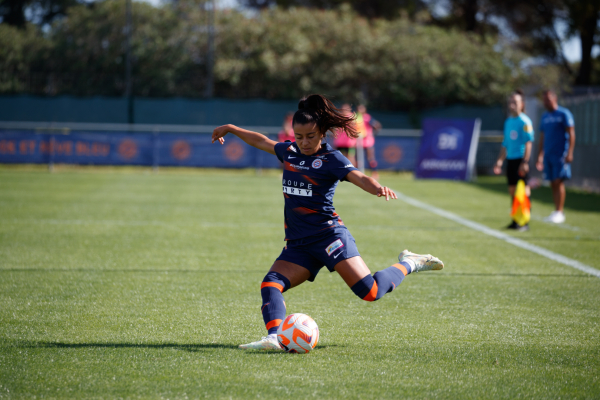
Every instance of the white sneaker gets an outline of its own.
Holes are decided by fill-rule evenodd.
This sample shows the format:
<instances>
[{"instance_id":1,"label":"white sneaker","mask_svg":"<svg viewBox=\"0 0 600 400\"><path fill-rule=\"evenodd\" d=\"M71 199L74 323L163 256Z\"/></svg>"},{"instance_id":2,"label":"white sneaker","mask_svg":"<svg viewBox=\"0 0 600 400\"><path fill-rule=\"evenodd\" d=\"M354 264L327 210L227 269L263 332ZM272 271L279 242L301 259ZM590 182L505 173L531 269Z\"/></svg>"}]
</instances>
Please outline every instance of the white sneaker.
<instances>
[{"instance_id":1,"label":"white sneaker","mask_svg":"<svg viewBox=\"0 0 600 400\"><path fill-rule=\"evenodd\" d=\"M557 211L552 211L550 215L549 216L544 218L543 221L546 222L552 222L552 220L557 213Z\"/></svg>"},{"instance_id":2,"label":"white sneaker","mask_svg":"<svg viewBox=\"0 0 600 400\"><path fill-rule=\"evenodd\" d=\"M443 269L444 265L442 261L435 257L429 254L427 255L422 255L413 253L407 250L402 251L398 258L400 262L406 261L413 266L411 273L412 272L416 272L432 270L439 270Z\"/></svg>"},{"instance_id":3,"label":"white sneaker","mask_svg":"<svg viewBox=\"0 0 600 400\"><path fill-rule=\"evenodd\" d=\"M247 344L243 344L239 345L239 349L252 350L282 350L277 340L267 336L258 341Z\"/></svg>"},{"instance_id":4,"label":"white sneaker","mask_svg":"<svg viewBox=\"0 0 600 400\"><path fill-rule=\"evenodd\" d=\"M544 219L545 222L555 223L557 224L564 223L565 219L564 213L559 211L553 211L549 216Z\"/></svg>"}]
</instances>

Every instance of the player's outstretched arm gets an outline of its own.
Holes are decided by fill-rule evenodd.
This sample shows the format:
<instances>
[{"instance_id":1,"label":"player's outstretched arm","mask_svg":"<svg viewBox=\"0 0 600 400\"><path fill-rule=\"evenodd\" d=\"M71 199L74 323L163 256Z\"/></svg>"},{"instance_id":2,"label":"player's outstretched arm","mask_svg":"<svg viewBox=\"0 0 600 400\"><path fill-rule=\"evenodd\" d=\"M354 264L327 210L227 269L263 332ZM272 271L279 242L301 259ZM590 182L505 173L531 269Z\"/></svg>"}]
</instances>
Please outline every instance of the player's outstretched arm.
<instances>
[{"instance_id":1,"label":"player's outstretched arm","mask_svg":"<svg viewBox=\"0 0 600 400\"><path fill-rule=\"evenodd\" d=\"M357 170L349 172L346 178L347 180L369 193L370 193L379 197L385 197L387 202L390 198L393 199L398 199L394 191L384 186L382 186L374 179Z\"/></svg>"},{"instance_id":2,"label":"player's outstretched arm","mask_svg":"<svg viewBox=\"0 0 600 400\"><path fill-rule=\"evenodd\" d=\"M212 136L212 144L217 140L220 144L224 144L224 136L228 133L234 134L248 144L259 149L267 152L271 154L275 154L274 146L277 142L270 139L264 135L257 132L250 131L230 124L227 124L214 129Z\"/></svg>"}]
</instances>

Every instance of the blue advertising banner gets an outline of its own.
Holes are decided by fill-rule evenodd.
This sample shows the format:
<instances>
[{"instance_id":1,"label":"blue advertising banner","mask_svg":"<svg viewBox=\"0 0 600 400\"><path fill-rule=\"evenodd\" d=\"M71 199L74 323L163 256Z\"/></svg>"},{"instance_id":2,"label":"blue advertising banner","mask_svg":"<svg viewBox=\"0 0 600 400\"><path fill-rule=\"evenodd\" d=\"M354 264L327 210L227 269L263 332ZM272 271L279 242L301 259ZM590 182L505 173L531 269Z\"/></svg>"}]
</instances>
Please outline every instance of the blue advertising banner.
<instances>
[{"instance_id":1,"label":"blue advertising banner","mask_svg":"<svg viewBox=\"0 0 600 400\"><path fill-rule=\"evenodd\" d=\"M0 136L0 162L9 163L57 163L80 164L113 165L152 165L153 144L151 135L114 133L99 133L91 132L67 134L38 134L34 131L1 131Z\"/></svg>"},{"instance_id":2,"label":"blue advertising banner","mask_svg":"<svg viewBox=\"0 0 600 400\"><path fill-rule=\"evenodd\" d=\"M1 130L0 135L0 163L58 163L88 165L121 165L174 166L231 168L277 168L281 166L277 158L247 145L235 136L228 134L224 145L212 144L210 134L131 133L115 132L106 133L88 132L70 132L66 134L39 134L32 130Z\"/></svg>"},{"instance_id":3,"label":"blue advertising banner","mask_svg":"<svg viewBox=\"0 0 600 400\"><path fill-rule=\"evenodd\" d=\"M226 136L224 145L211 143L211 135L206 133L133 132L64 131L48 131L0 129L0 163L31 163L46 164L57 163L87 165L128 165L161 166L211 167L220 168L281 168L281 164L276 157L248 145L233 135ZM418 145L418 137L384 137L377 137L375 151L379 169L390 170L414 170Z\"/></svg>"},{"instance_id":4,"label":"blue advertising banner","mask_svg":"<svg viewBox=\"0 0 600 400\"><path fill-rule=\"evenodd\" d=\"M416 164L417 158L419 139L418 137L393 137L377 136L375 144L375 154L379 169L385 170L406 171L410 171L414 170Z\"/></svg>"},{"instance_id":5,"label":"blue advertising banner","mask_svg":"<svg viewBox=\"0 0 600 400\"><path fill-rule=\"evenodd\" d=\"M470 180L473 174L481 121L477 119L424 119L423 124L423 134L415 171L415 178L429 178L463 180Z\"/></svg>"}]
</instances>

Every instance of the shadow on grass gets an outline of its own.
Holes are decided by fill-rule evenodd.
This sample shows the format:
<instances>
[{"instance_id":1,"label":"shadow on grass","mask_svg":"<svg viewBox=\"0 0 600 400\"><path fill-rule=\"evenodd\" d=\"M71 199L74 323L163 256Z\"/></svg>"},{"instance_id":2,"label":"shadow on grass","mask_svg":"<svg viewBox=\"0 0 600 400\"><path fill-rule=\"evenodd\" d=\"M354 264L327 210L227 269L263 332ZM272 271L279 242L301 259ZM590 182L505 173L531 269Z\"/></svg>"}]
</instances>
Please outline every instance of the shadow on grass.
<instances>
[{"instance_id":1,"label":"shadow on grass","mask_svg":"<svg viewBox=\"0 0 600 400\"><path fill-rule=\"evenodd\" d=\"M261 351L245 351L245 354L253 355L257 355L276 354L288 356L290 353L274 350L263 350ZM318 345L311 352L316 352L329 348L338 347L342 347L344 346L336 345Z\"/></svg>"},{"instance_id":2,"label":"shadow on grass","mask_svg":"<svg viewBox=\"0 0 600 400\"><path fill-rule=\"evenodd\" d=\"M238 345L221 344L217 343L205 344L179 344L173 343L151 344L117 343L74 343L52 342L24 342L18 341L15 347L32 348L116 348L138 348L161 349L171 349L191 352L195 352L206 349L238 349Z\"/></svg>"},{"instance_id":3,"label":"shadow on grass","mask_svg":"<svg viewBox=\"0 0 600 400\"><path fill-rule=\"evenodd\" d=\"M138 348L161 349L171 349L192 352L197 352L206 349L233 349L242 351L235 345L213 343L209 344L177 344L173 343L153 344L114 343L75 343L53 342L14 341L14 347L25 348L66 348L70 349L89 348ZM271 350L273 351L244 351L248 354L287 354L280 351ZM316 351L332 347L340 347L337 345L319 345L312 351Z\"/></svg>"},{"instance_id":4,"label":"shadow on grass","mask_svg":"<svg viewBox=\"0 0 600 400\"><path fill-rule=\"evenodd\" d=\"M600 195L592 193L586 193L572 190L567 188L567 192L565 204L565 209L587 212L600 212ZM491 191L507 195L507 204L509 203L508 196L508 187L504 180L488 178L482 178L477 182L472 184L480 188ZM548 187L540 187L531 191L531 200L554 206L551 189Z\"/></svg>"}]
</instances>

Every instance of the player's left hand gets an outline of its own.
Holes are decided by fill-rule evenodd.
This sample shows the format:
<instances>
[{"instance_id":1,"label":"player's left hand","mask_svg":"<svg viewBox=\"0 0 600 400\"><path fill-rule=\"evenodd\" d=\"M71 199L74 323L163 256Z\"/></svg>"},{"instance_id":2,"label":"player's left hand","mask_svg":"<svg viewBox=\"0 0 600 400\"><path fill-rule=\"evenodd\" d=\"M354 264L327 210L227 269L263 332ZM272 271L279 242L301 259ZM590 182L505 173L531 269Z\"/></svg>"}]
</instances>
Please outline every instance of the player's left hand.
<instances>
[{"instance_id":1,"label":"player's left hand","mask_svg":"<svg viewBox=\"0 0 600 400\"><path fill-rule=\"evenodd\" d=\"M388 202L390 198L393 199L397 199L397 197L396 193L392 190L384 186L381 186L377 191L377 197L385 197Z\"/></svg>"},{"instance_id":2,"label":"player's left hand","mask_svg":"<svg viewBox=\"0 0 600 400\"><path fill-rule=\"evenodd\" d=\"M571 163L573 160L573 154L568 153L565 158L565 163Z\"/></svg>"}]
</instances>

